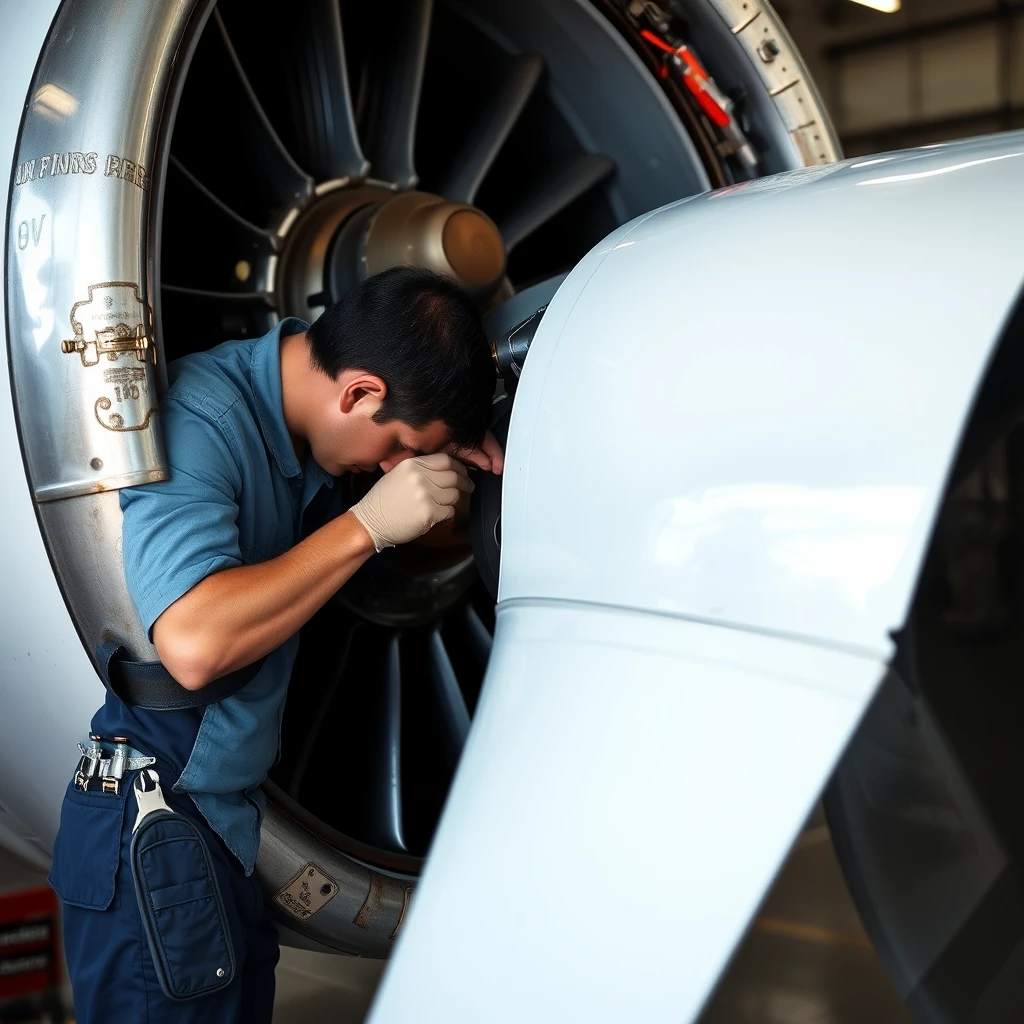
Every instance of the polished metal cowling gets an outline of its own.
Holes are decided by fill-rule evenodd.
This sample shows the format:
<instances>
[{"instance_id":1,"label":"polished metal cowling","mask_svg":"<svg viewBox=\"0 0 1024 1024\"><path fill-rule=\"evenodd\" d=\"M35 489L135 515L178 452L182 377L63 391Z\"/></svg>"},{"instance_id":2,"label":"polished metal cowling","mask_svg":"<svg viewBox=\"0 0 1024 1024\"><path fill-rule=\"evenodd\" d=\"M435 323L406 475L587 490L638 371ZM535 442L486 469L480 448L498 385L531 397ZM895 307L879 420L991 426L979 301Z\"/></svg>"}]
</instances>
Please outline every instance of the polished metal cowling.
<instances>
[{"instance_id":1,"label":"polished metal cowling","mask_svg":"<svg viewBox=\"0 0 1024 1024\"><path fill-rule=\"evenodd\" d=\"M13 385L29 478L37 501L46 502L162 479L167 475L157 405L162 353L155 334L151 238L162 127L173 104L174 58L188 38L197 0L127 4L119 0L65 0L53 25L29 94L13 170L7 249L7 301Z\"/></svg>"}]
</instances>

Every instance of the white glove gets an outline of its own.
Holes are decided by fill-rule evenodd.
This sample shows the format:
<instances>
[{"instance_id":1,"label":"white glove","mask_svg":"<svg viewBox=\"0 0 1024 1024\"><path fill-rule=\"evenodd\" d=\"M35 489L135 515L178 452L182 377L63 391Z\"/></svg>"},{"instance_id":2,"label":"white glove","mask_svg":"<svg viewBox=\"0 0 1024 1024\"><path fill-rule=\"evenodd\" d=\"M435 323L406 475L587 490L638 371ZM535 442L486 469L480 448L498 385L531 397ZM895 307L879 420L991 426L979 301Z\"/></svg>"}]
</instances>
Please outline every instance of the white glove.
<instances>
[{"instance_id":1,"label":"white glove","mask_svg":"<svg viewBox=\"0 0 1024 1024\"><path fill-rule=\"evenodd\" d=\"M369 534L377 551L415 540L440 522L455 516L455 506L463 492L468 493L475 489L464 465L446 454L434 454L404 460L383 476L351 510Z\"/></svg>"}]
</instances>

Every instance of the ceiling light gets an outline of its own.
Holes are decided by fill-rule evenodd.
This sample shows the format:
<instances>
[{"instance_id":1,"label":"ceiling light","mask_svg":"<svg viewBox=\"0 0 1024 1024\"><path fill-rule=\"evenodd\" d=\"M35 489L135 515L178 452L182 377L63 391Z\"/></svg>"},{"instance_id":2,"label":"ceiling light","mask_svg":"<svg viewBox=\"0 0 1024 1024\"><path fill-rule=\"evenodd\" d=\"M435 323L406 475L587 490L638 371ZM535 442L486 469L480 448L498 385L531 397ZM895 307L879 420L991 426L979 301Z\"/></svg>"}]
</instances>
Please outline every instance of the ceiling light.
<instances>
[{"instance_id":1,"label":"ceiling light","mask_svg":"<svg viewBox=\"0 0 1024 1024\"><path fill-rule=\"evenodd\" d=\"M901 9L901 0L854 0L852 1L885 13L893 13Z\"/></svg>"}]
</instances>

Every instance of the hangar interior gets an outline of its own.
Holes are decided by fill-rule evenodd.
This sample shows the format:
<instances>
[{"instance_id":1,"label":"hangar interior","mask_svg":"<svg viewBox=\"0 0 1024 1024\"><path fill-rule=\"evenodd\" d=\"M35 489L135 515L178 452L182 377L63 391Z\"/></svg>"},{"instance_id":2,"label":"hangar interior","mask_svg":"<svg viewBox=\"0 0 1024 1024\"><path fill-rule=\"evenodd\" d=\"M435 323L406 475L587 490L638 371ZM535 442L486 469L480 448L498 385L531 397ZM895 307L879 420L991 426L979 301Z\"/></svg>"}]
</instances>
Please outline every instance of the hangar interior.
<instances>
[{"instance_id":1,"label":"hangar interior","mask_svg":"<svg viewBox=\"0 0 1024 1024\"><path fill-rule=\"evenodd\" d=\"M774 6L811 70L846 157L862 156L1024 127L1024 2L1007 0L878 0L879 9L851 0L779 0ZM774 1024L864 1023L894 1024L915 1019L897 995L854 908L832 844L824 810L818 806L806 824L783 869L701 1019L709 1024L770 1022ZM275 1020L281 1024L363 1020L384 962L361 959L340 976L333 955L285 947L279 969ZM1010 491L1011 461L1019 446L1014 435L963 483L961 512L971 527L1004 538L1014 531L998 517ZM427 846L453 765L443 765L424 784L422 820L413 817L408 836L356 808L354 829L398 858L420 855ZM197 270L185 241L177 251L171 231L166 251L168 274L181 273L179 306L168 305L169 316L193 316L210 298L185 278ZM556 268L560 238L542 235L521 245L509 265L524 282L544 279ZM65 983L33 1007L0 1003L0 1022L60 1021L71 996ZM0 894L45 885L45 876L7 851L0 851ZM467 619L454 629L453 643L471 647L481 620L490 629L487 594L478 588L467 600ZM210 193L185 170L190 150L201 154L205 142L182 135L177 183L169 186L168 203L192 191ZM594 200L588 209L589 225L572 224L590 245L617 223L613 205ZM975 611L985 599L985 552L974 551L963 600ZM295 799L307 759L324 755L296 747L280 773L281 784ZM239 50L260 45L258 39L246 39L241 17L232 23L230 2L222 4ZM240 288L260 266L259 253L237 273ZM600 184L608 168L593 162L582 170ZM436 129L455 146L454 130L437 115ZM204 98L198 87L184 102L200 107ZM439 79L427 85L438 93L452 84ZM552 112L529 108L540 125ZM435 573L430 552L421 555L429 573ZM449 634L434 633L443 653ZM425 176L441 177L441 168L427 166ZM245 315L217 327L229 332ZM0 24L13 14L0 6ZM312 792L304 797L312 807L319 797ZM364 759L366 750L356 750L350 760ZM514 178L511 165L501 173ZM954 522L950 544L957 544ZM479 664L467 670L480 676Z\"/></svg>"},{"instance_id":2,"label":"hangar interior","mask_svg":"<svg viewBox=\"0 0 1024 1024\"><path fill-rule=\"evenodd\" d=\"M1024 126L1024 9L1018 3L977 0L937 0L927 3L904 2L894 13L884 13L844 0L798 1L779 4L779 10L809 64L836 125L846 156L857 156L1017 128Z\"/></svg>"}]
</instances>

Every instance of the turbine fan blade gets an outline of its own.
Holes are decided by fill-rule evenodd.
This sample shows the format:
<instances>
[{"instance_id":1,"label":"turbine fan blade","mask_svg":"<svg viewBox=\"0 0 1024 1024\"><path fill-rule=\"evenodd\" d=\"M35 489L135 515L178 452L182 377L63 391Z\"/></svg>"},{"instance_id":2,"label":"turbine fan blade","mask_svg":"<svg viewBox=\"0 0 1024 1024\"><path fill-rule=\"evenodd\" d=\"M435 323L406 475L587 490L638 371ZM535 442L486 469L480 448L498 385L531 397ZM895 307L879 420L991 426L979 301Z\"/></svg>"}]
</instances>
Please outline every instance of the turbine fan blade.
<instances>
[{"instance_id":1,"label":"turbine fan blade","mask_svg":"<svg viewBox=\"0 0 1024 1024\"><path fill-rule=\"evenodd\" d=\"M399 634L395 633L390 639L386 657L383 684L380 759L377 766L376 789L370 826L379 844L400 852L406 851L402 827L401 760L401 679Z\"/></svg>"},{"instance_id":2,"label":"turbine fan blade","mask_svg":"<svg viewBox=\"0 0 1024 1024\"><path fill-rule=\"evenodd\" d=\"M464 744L470 727L470 716L451 661L438 628L431 631L429 643L431 674L435 684L448 752L452 755L452 763L456 762Z\"/></svg>"},{"instance_id":3,"label":"turbine fan blade","mask_svg":"<svg viewBox=\"0 0 1024 1024\"><path fill-rule=\"evenodd\" d=\"M232 292L186 287L163 283L161 287L161 324L163 336L175 338L175 357L206 349L212 337L217 341L234 338L257 337L272 329L276 321L274 296L264 291Z\"/></svg>"},{"instance_id":4,"label":"turbine fan blade","mask_svg":"<svg viewBox=\"0 0 1024 1024\"><path fill-rule=\"evenodd\" d=\"M162 291L185 297L241 305L265 306L272 309L274 305L274 297L271 293L263 291L237 292L230 292L196 288L164 283L160 285Z\"/></svg>"},{"instance_id":5,"label":"turbine fan blade","mask_svg":"<svg viewBox=\"0 0 1024 1024\"><path fill-rule=\"evenodd\" d=\"M243 232L253 239L273 239L273 234L264 228L252 223L238 213L228 204L205 185L172 153L169 157L169 165L195 194L194 198L209 205L210 209L203 213L203 217L213 215L224 219L224 224L218 224L218 232L223 227L228 226ZM229 220L232 225L226 225Z\"/></svg>"},{"instance_id":6,"label":"turbine fan blade","mask_svg":"<svg viewBox=\"0 0 1024 1024\"><path fill-rule=\"evenodd\" d=\"M282 19L282 25L292 26L296 36L296 54L276 73L283 74L290 86L288 90L295 131L305 164L317 179L364 178L370 167L360 147L350 94L342 24L338 0L309 0L299 4L289 4L288 16Z\"/></svg>"},{"instance_id":7,"label":"turbine fan blade","mask_svg":"<svg viewBox=\"0 0 1024 1024\"><path fill-rule=\"evenodd\" d=\"M349 660L355 634L359 628L359 622L352 622L348 629L346 639L337 663L331 675L329 683L324 687L317 714L310 723L288 787L288 793L294 799L299 800L302 783L311 756L319 738L322 726L326 722Z\"/></svg>"},{"instance_id":8,"label":"turbine fan blade","mask_svg":"<svg viewBox=\"0 0 1024 1024\"><path fill-rule=\"evenodd\" d=\"M390 5L389 38L383 41L371 60L369 78L372 93L368 98L366 109L365 149L370 159L374 177L396 183L403 188L414 188L418 181L414 163L414 146L417 117L432 16L432 0L401 0Z\"/></svg>"},{"instance_id":9,"label":"turbine fan blade","mask_svg":"<svg viewBox=\"0 0 1024 1024\"><path fill-rule=\"evenodd\" d=\"M519 54L510 64L507 75L485 111L469 134L453 164L452 169L440 188L440 194L450 199L472 203L483 180L499 151L511 132L539 80L544 68L543 58L536 53Z\"/></svg>"},{"instance_id":10,"label":"turbine fan blade","mask_svg":"<svg viewBox=\"0 0 1024 1024\"><path fill-rule=\"evenodd\" d=\"M201 37L182 96L174 139L174 154L223 203L252 223L266 223L270 214L278 213L312 192L313 180L298 166L272 126L242 66L219 12L215 10L208 28ZM213 103L232 113L229 117L211 119L210 110ZM224 159L210 159L215 153L232 153L232 169L226 168Z\"/></svg>"},{"instance_id":11,"label":"turbine fan blade","mask_svg":"<svg viewBox=\"0 0 1024 1024\"><path fill-rule=\"evenodd\" d=\"M565 164L540 185L526 200L501 223L500 230L508 251L616 170L614 161L604 154L584 154Z\"/></svg>"},{"instance_id":12,"label":"turbine fan blade","mask_svg":"<svg viewBox=\"0 0 1024 1024\"><path fill-rule=\"evenodd\" d=\"M490 655L493 640L491 635L483 623L478 614L471 604L467 604L465 611L465 619L467 624L470 642L474 653L481 665L486 666Z\"/></svg>"},{"instance_id":13,"label":"turbine fan blade","mask_svg":"<svg viewBox=\"0 0 1024 1024\"><path fill-rule=\"evenodd\" d=\"M266 283L259 279L259 270L274 254L276 247L274 236L268 231L247 221L204 185L171 154L169 161L162 243L162 276L184 286L252 294L254 288ZM210 236L217 237L218 245L195 245L198 224Z\"/></svg>"}]
</instances>

